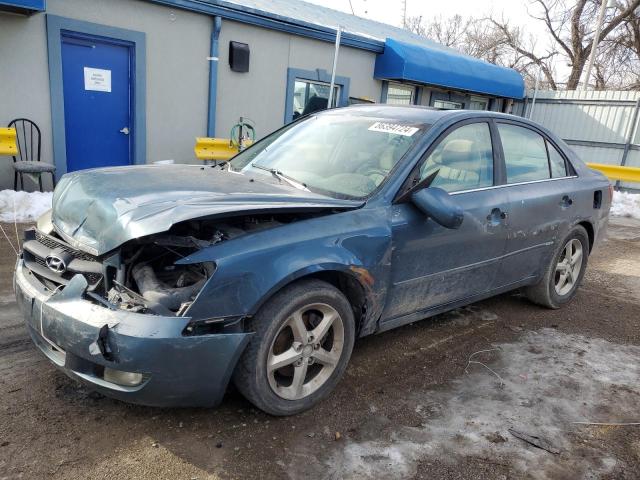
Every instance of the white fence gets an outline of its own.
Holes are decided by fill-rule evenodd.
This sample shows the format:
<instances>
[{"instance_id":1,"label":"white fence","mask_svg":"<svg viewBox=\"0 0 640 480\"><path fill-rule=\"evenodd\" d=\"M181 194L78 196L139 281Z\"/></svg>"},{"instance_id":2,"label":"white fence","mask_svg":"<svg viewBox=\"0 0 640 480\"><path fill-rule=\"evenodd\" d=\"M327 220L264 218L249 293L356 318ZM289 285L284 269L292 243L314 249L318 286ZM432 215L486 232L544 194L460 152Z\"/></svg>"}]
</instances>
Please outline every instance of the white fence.
<instances>
[{"instance_id":1,"label":"white fence","mask_svg":"<svg viewBox=\"0 0 640 480\"><path fill-rule=\"evenodd\" d=\"M534 91L529 91L525 100L514 105L514 113L529 118L541 124L565 140L585 162L599 163L640 167L640 127L639 129L640 92L618 91L538 91L534 102ZM637 184L628 184L630 188L640 188Z\"/></svg>"}]
</instances>

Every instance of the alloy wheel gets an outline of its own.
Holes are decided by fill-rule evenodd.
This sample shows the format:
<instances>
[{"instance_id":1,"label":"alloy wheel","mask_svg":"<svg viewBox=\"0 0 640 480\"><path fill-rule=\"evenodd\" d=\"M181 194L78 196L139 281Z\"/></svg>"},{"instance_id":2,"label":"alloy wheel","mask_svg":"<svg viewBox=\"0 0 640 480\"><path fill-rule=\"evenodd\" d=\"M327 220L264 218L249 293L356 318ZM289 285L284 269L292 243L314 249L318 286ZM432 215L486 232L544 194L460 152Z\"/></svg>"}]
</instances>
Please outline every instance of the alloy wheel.
<instances>
[{"instance_id":1,"label":"alloy wheel","mask_svg":"<svg viewBox=\"0 0 640 480\"><path fill-rule=\"evenodd\" d=\"M344 326L342 318L336 310L329 305L321 303L313 303L300 308L288 317L274 338L269 350L266 367L269 384L276 395L287 400L298 400L308 396L317 390L329 379L339 363L344 345Z\"/></svg>"},{"instance_id":2,"label":"alloy wheel","mask_svg":"<svg viewBox=\"0 0 640 480\"><path fill-rule=\"evenodd\" d=\"M578 279L582 266L583 249L582 244L576 237L567 242L558 260L555 271L555 281L554 283L555 291L559 296L563 296L567 294L572 290Z\"/></svg>"}]
</instances>

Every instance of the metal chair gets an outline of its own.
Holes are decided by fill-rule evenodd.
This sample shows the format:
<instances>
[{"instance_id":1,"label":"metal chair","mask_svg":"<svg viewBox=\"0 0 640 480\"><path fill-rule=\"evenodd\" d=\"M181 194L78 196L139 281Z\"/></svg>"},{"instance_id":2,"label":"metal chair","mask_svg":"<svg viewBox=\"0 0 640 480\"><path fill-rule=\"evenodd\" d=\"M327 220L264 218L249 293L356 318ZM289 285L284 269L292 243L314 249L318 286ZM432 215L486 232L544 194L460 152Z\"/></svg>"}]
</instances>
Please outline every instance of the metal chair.
<instances>
[{"instance_id":1,"label":"metal chair","mask_svg":"<svg viewBox=\"0 0 640 480\"><path fill-rule=\"evenodd\" d=\"M55 187L55 166L51 164L40 162L41 148L41 133L39 128L33 121L23 118L19 118L11 121L8 125L9 128L15 128L16 132L16 138L18 149L18 157L13 156L14 166L14 190L17 190L19 176L21 189L24 189L24 181L23 174L30 174L38 177L39 189L43 192L42 179L42 173L51 173L53 187Z\"/></svg>"}]
</instances>

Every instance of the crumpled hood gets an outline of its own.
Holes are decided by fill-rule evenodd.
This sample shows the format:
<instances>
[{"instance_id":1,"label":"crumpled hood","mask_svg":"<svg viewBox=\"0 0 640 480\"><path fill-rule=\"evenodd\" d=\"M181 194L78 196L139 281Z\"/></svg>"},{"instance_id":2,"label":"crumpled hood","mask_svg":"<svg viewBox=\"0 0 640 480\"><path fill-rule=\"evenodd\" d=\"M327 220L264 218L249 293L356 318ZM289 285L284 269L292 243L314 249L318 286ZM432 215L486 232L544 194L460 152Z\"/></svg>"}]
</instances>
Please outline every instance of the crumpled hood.
<instances>
[{"instance_id":1,"label":"crumpled hood","mask_svg":"<svg viewBox=\"0 0 640 480\"><path fill-rule=\"evenodd\" d=\"M253 176L223 171L218 168L182 165L144 165L90 170L71 173L64 176L55 190L53 204L52 221L57 231L76 248L95 255L101 255L132 239L168 230L172 225L186 220L244 211L251 212L282 210L301 210L355 208L362 205L362 201L342 200L296 189L284 183L278 184L260 180L260 175Z\"/></svg>"}]
</instances>

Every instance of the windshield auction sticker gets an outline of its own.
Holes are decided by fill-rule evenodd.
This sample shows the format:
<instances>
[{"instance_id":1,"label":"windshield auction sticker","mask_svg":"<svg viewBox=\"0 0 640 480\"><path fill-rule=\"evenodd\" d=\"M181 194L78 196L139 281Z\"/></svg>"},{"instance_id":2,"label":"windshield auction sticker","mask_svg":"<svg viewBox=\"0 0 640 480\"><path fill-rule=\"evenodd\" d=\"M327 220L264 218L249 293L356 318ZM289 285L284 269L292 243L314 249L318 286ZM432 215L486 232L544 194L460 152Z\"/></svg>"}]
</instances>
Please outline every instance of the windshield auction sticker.
<instances>
[{"instance_id":1,"label":"windshield auction sticker","mask_svg":"<svg viewBox=\"0 0 640 480\"><path fill-rule=\"evenodd\" d=\"M411 136L417 132L419 128L403 125L391 123L376 122L367 129L373 131L395 134L405 136Z\"/></svg>"}]
</instances>

